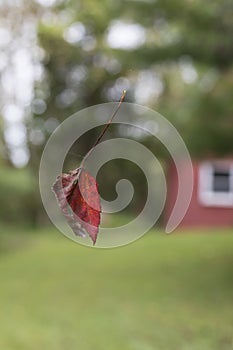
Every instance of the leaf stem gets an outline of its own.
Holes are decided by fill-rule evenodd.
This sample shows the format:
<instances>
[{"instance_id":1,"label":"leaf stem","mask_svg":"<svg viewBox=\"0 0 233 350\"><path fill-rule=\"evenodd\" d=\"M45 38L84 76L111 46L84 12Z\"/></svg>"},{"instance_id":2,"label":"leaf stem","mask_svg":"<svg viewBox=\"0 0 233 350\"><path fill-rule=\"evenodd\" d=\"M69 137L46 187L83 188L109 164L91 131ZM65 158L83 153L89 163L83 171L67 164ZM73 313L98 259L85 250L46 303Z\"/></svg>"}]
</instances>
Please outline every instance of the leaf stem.
<instances>
[{"instance_id":1,"label":"leaf stem","mask_svg":"<svg viewBox=\"0 0 233 350\"><path fill-rule=\"evenodd\" d=\"M111 124L113 120L120 108L124 100L126 94L126 90L123 90L122 95L118 104L118 105L110 118L100 134L89 151L88 152L83 159L80 165L80 168L83 168L84 164L85 163L87 159L93 151L96 146L97 146L104 135Z\"/></svg>"}]
</instances>

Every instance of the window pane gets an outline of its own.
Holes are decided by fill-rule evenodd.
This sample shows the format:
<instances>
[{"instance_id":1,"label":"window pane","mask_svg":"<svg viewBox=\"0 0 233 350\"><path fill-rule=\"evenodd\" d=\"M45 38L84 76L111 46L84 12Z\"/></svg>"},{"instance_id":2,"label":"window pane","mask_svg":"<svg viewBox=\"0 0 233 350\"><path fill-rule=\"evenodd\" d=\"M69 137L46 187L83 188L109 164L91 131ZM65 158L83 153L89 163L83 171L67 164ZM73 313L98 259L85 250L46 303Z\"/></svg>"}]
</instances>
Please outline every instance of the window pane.
<instances>
[{"instance_id":1,"label":"window pane","mask_svg":"<svg viewBox=\"0 0 233 350\"><path fill-rule=\"evenodd\" d=\"M230 192L230 172L227 170L219 170L215 169L213 175L213 191L216 192Z\"/></svg>"}]
</instances>

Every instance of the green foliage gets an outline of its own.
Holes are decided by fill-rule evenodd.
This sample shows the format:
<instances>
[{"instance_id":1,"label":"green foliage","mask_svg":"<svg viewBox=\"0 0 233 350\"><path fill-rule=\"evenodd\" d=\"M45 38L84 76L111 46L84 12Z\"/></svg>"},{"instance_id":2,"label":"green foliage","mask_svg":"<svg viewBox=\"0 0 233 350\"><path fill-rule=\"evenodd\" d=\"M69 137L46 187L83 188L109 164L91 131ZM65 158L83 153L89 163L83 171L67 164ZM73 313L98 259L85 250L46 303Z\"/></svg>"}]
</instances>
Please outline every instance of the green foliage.
<instances>
[{"instance_id":1,"label":"green foliage","mask_svg":"<svg viewBox=\"0 0 233 350\"><path fill-rule=\"evenodd\" d=\"M0 174L0 201L1 205L0 218L1 225L5 224L16 225L20 224L22 225L26 225L35 223L36 219L37 204L38 200L36 199L35 184L32 180L31 176L28 169L17 170L12 167L2 167Z\"/></svg>"},{"instance_id":2,"label":"green foliage","mask_svg":"<svg viewBox=\"0 0 233 350\"><path fill-rule=\"evenodd\" d=\"M230 137L232 133L232 106L231 99L233 87L232 59L233 55L232 32L233 28L230 14L233 10L231 1L208 1L204 3L200 0L193 2L187 0L165 1L121 1L117 2L105 1L98 3L93 0L83 2L69 1L64 8L62 4L53 9L54 20L50 23L42 20L38 33L40 44L46 53L44 63L47 77L42 86L35 90L36 96L41 93L39 89L47 90L47 111L41 116L44 120L55 117L61 121L71 114L84 107L119 98L121 87L125 89L124 83L130 85L127 100L133 100L139 74L144 70L157 74L163 85L163 93L155 100L148 100L148 105L162 113L173 122L187 143L191 152L199 157L205 154L229 154L233 152L233 147ZM112 22L117 19L129 23L138 23L146 29L146 40L144 45L132 50L111 49L106 42L106 36ZM69 43L63 35L72 23L80 23L84 26L86 33L83 39L77 43ZM180 66L188 64L196 70L197 78L192 82L188 83L183 80ZM216 72L216 81L206 83L212 72ZM59 20L61 13L66 13L68 19L64 21ZM93 42L93 46L87 49L89 40ZM66 93L67 101L63 100Z\"/></svg>"},{"instance_id":3,"label":"green foliage","mask_svg":"<svg viewBox=\"0 0 233 350\"><path fill-rule=\"evenodd\" d=\"M126 55L134 56L134 63L146 66L159 62L164 63L164 61L175 61L184 55L189 55L194 61L203 63L208 66L212 65L221 69L225 69L232 66L233 47L232 44L232 34L233 26L231 18L233 9L232 2L228 0L220 1L207 1L204 3L200 0L191 2L187 0L168 1L160 0L156 1L140 2L142 1L125 2L125 7L128 14L128 18L133 18L144 25L153 35L153 40L144 47ZM133 2L132 8L128 5ZM127 60L128 64L133 61Z\"/></svg>"},{"instance_id":4,"label":"green foliage","mask_svg":"<svg viewBox=\"0 0 233 350\"><path fill-rule=\"evenodd\" d=\"M0 344L3 349L20 350L52 350L75 349L90 350L94 349L127 350L165 349L174 350L180 349L201 350L231 350L233 342L232 269L233 263L232 259L233 239L231 232L221 232L202 234L188 232L167 236L152 232L136 242L120 249L95 250L75 244L61 236L58 232L43 231L16 253L9 253L0 257L0 273L2 277L0 295L1 315ZM14 236L15 232L8 232L9 236Z\"/></svg>"},{"instance_id":5,"label":"green foliage","mask_svg":"<svg viewBox=\"0 0 233 350\"><path fill-rule=\"evenodd\" d=\"M194 150L197 155L205 156L209 153L222 156L231 155L233 154L233 106L231 102L232 101L233 87L233 70L231 70L222 75L211 91L205 94L199 98L199 104L196 106L194 111L196 120L193 123L193 139L189 141L190 147Z\"/></svg>"}]
</instances>

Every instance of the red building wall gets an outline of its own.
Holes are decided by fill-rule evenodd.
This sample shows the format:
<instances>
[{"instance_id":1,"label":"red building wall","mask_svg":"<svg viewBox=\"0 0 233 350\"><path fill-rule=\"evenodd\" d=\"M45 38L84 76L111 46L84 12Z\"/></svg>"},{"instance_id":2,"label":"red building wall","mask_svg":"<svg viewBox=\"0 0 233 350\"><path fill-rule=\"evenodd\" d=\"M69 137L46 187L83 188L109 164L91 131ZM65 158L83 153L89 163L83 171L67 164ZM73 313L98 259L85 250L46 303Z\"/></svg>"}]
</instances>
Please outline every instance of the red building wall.
<instances>
[{"instance_id":1,"label":"red building wall","mask_svg":"<svg viewBox=\"0 0 233 350\"><path fill-rule=\"evenodd\" d=\"M200 203L198 196L198 174L200 162L196 161L193 161L194 183L192 198L188 209L186 214L178 227L220 227L229 226L233 227L233 207L229 207L205 206ZM167 197L164 216L165 222L166 223L172 211L177 196L178 184L178 180L175 165L171 163L168 170L167 181ZM181 170L185 171L186 167L185 162L182 166L184 168ZM230 159L229 162L233 162Z\"/></svg>"}]
</instances>

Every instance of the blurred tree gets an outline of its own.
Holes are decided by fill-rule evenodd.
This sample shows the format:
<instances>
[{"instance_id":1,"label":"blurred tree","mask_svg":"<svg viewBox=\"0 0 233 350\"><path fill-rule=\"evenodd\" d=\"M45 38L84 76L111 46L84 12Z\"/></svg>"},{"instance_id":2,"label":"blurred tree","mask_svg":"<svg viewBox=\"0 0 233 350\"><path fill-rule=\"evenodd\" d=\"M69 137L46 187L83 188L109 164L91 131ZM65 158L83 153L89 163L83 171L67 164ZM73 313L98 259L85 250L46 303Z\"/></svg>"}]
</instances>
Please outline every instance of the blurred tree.
<instances>
[{"instance_id":1,"label":"blurred tree","mask_svg":"<svg viewBox=\"0 0 233 350\"><path fill-rule=\"evenodd\" d=\"M39 42L44 54L43 64L45 71L45 78L42 83L35 87L35 99L46 106L45 112L34 115L34 124L41 127L46 139L51 131L47 126L54 126L76 111L91 105L119 99L122 89L128 89L127 100L144 104L156 109L173 122L185 140L192 154L199 157L214 154L227 154L233 152L232 136L233 132L231 95L233 91L233 79L232 66L233 46L232 37L233 27L231 19L232 4L229 0L208 2L183 0L169 1L115 1L106 0L98 3L94 0L82 1L71 0L60 3L49 10L41 19L38 29ZM115 166L109 177L109 166L103 167L102 176L104 183L99 179L101 189L108 198L115 184L125 166L123 160L120 167ZM76 165L90 146L90 140L94 140L99 130L93 130L80 140L71 150L73 154L77 154ZM128 177L136 179L135 185L139 191L139 198L135 202L134 210L141 207L146 189L139 185L143 183L143 175L132 167L126 170ZM43 143L36 145L32 137L31 152L40 154ZM163 148L156 144L156 156L168 157ZM153 149L155 142L148 137L140 141ZM111 136L119 135L119 130L111 126ZM38 161L34 154L35 167Z\"/></svg>"},{"instance_id":2,"label":"blurred tree","mask_svg":"<svg viewBox=\"0 0 233 350\"><path fill-rule=\"evenodd\" d=\"M141 65L143 61L143 66L150 65L156 62L174 61L185 55L189 55L195 61L224 70L232 66L233 48L232 41L233 24L232 20L233 8L232 0L226 0L220 1L216 0L212 1L204 1L198 0L194 1L182 0L169 1L165 0L153 0L149 2L137 1L128 1L124 2L124 7L130 16L145 26L148 30L150 38L144 46L131 53L135 56L134 63ZM130 2L133 6L127 7Z\"/></svg>"},{"instance_id":3,"label":"blurred tree","mask_svg":"<svg viewBox=\"0 0 233 350\"><path fill-rule=\"evenodd\" d=\"M233 73L232 69L233 49L233 23L231 17L233 6L231 1L199 1L191 2L187 0L165 1L123 1L115 2L107 0L97 4L94 0L80 2L69 0L56 6L41 19L38 32L40 44L44 51L44 63L46 78L42 86L35 90L35 96L45 95L46 111L41 115L46 121L50 118L60 121L81 108L110 100L117 100L123 88L129 88L128 100L146 104L160 111L176 125L188 144L191 151L196 155L215 153L225 154L233 151L231 135L233 130L231 97L233 88ZM141 42L130 46L131 37L127 37L132 26L138 40L142 37Z\"/></svg>"},{"instance_id":4,"label":"blurred tree","mask_svg":"<svg viewBox=\"0 0 233 350\"><path fill-rule=\"evenodd\" d=\"M127 9L128 2L124 2L124 7L127 13L135 20L141 23L147 29L147 40L143 46L129 52L121 50L115 53L116 57L120 57L129 68L132 63L134 68L159 71L163 82L164 89L157 103L157 108L176 125L184 138L192 154L199 157L210 155L225 155L233 153L233 106L231 101L233 92L233 4L230 0L218 1L193 1L177 0L172 2L159 0L149 2L133 1L134 6Z\"/></svg>"}]
</instances>

